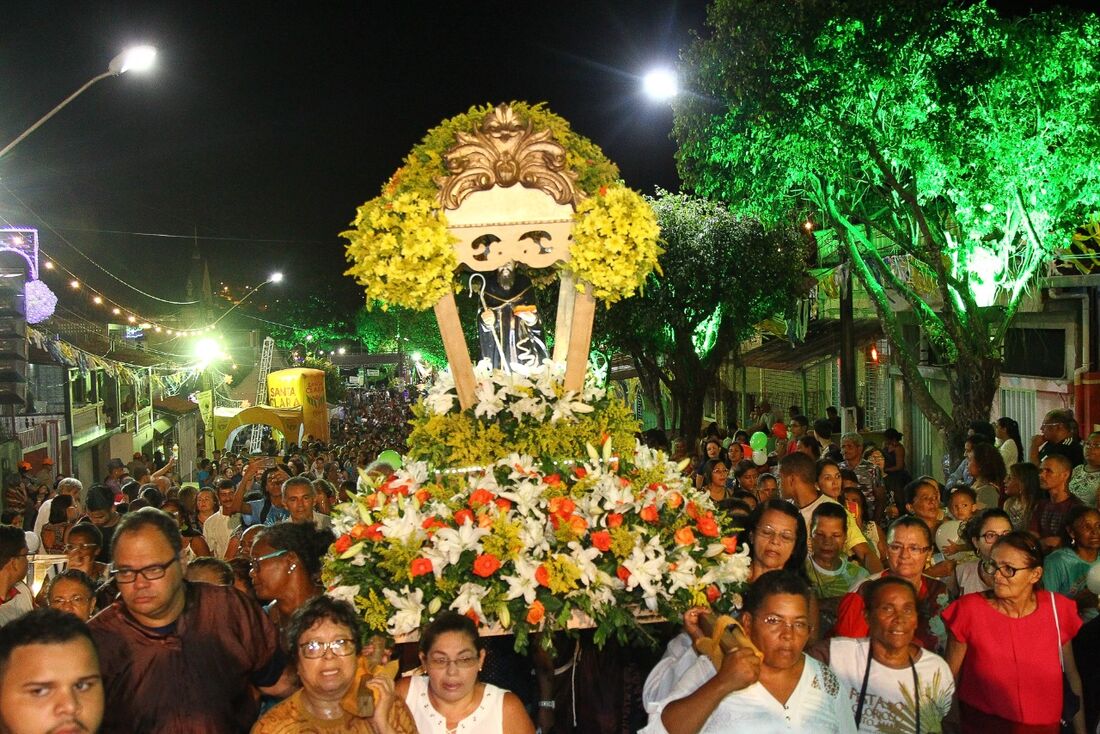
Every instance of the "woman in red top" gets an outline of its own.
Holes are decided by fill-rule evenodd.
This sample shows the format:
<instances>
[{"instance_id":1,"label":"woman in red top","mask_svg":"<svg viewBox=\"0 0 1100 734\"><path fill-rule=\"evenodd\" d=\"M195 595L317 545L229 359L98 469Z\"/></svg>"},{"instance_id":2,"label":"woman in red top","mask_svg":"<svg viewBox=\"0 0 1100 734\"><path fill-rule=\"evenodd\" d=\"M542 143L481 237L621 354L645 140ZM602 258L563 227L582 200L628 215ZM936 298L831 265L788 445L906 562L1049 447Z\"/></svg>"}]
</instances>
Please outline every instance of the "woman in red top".
<instances>
[{"instance_id":1,"label":"woman in red top","mask_svg":"<svg viewBox=\"0 0 1100 734\"><path fill-rule=\"evenodd\" d=\"M1042 550L1031 535L1017 531L1003 536L994 546L985 571L994 578L991 591L963 595L943 612L943 617L950 634L945 658L956 678L963 732L1011 734L1059 734L1062 703L1061 665L1058 652L1061 647L1067 675L1074 690L1080 695L1080 684L1070 642L1081 626L1075 603L1064 596L1036 589L1042 574ZM1080 712L1073 722L1075 734L1084 734L1084 719Z\"/></svg>"}]
</instances>

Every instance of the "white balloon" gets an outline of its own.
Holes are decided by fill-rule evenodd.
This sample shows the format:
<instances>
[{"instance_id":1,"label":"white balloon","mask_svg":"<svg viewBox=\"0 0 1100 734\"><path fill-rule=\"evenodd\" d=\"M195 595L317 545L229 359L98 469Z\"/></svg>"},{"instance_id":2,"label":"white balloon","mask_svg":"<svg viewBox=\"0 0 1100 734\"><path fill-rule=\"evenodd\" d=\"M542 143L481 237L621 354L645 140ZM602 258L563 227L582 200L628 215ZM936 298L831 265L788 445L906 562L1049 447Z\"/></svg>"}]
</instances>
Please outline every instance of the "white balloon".
<instances>
[{"instance_id":1,"label":"white balloon","mask_svg":"<svg viewBox=\"0 0 1100 734\"><path fill-rule=\"evenodd\" d=\"M752 460L757 466L761 466L767 463L767 455L765 451L761 450L755 450L752 454Z\"/></svg>"}]
</instances>

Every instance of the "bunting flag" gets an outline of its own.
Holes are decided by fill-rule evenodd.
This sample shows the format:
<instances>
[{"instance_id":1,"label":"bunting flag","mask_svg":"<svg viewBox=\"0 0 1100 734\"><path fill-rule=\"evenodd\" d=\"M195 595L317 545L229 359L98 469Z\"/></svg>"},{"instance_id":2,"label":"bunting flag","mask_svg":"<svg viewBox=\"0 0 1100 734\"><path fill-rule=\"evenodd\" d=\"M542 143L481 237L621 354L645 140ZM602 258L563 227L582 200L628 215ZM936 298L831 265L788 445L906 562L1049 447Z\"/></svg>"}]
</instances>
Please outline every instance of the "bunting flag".
<instances>
[{"instance_id":1,"label":"bunting flag","mask_svg":"<svg viewBox=\"0 0 1100 734\"><path fill-rule=\"evenodd\" d=\"M155 388L165 388L171 395L173 387L178 389L181 385L201 372L197 367L176 365L168 363L149 366L138 365L108 358L89 352L67 342L28 326L26 330L28 342L49 354L54 361L65 366L79 369L83 374L93 369L101 369L116 379L132 384L142 390L150 380Z\"/></svg>"}]
</instances>

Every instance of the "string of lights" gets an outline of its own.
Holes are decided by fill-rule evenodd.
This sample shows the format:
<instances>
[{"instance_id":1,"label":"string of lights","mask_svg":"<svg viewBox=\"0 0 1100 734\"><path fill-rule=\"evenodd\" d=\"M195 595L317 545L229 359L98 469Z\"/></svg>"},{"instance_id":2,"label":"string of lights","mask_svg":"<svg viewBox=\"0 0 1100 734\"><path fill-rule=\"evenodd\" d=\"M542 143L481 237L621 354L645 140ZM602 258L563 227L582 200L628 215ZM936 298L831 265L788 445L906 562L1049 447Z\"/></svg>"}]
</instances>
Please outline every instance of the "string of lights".
<instances>
[{"instance_id":1,"label":"string of lights","mask_svg":"<svg viewBox=\"0 0 1100 734\"><path fill-rule=\"evenodd\" d=\"M151 329L156 333L163 333L169 336L193 336L212 331L220 319L196 328L179 328L162 320L144 315L83 282L74 272L55 258L49 257L42 262L42 274L55 273L66 279L65 288L59 290L71 293L83 292L89 294L89 299L94 306L102 308L122 322L144 329Z\"/></svg>"}]
</instances>

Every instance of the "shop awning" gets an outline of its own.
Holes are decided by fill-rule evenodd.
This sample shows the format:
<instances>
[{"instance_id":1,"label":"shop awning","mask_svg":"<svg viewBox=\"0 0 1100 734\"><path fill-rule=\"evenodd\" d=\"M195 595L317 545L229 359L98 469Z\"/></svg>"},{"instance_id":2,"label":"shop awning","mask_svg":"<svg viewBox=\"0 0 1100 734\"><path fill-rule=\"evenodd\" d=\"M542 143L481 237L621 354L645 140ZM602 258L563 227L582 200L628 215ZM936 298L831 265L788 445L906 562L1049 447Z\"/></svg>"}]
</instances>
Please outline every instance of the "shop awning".
<instances>
[{"instance_id":1,"label":"shop awning","mask_svg":"<svg viewBox=\"0 0 1100 734\"><path fill-rule=\"evenodd\" d=\"M805 341L794 347L786 338L773 338L741 356L741 363L745 366L785 371L796 371L837 355L839 351L841 333L839 320L817 320L809 325ZM854 342L857 350L883 337L880 322L876 319L859 319L853 321Z\"/></svg>"}]
</instances>

